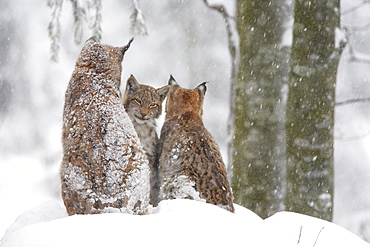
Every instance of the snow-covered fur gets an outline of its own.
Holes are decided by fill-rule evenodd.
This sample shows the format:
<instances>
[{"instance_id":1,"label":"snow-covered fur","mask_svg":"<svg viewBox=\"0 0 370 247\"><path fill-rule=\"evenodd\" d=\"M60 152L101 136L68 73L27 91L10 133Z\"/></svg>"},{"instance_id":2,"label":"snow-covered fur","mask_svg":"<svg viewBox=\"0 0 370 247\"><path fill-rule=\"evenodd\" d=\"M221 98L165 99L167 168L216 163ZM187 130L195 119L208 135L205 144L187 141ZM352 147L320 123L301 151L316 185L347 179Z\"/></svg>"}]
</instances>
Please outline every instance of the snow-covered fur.
<instances>
[{"instance_id":1,"label":"snow-covered fur","mask_svg":"<svg viewBox=\"0 0 370 247\"><path fill-rule=\"evenodd\" d=\"M123 99L124 106L132 122L140 140L142 146L146 154L149 161L150 173L150 185L151 189L150 198L150 203L154 206L158 206L158 201L159 183L157 162L156 161L158 153L157 147L159 141L156 130L156 120L162 112L162 103L171 87L169 85L156 89L147 85L139 84L135 77L131 74L126 83L126 87Z\"/></svg>"},{"instance_id":2,"label":"snow-covered fur","mask_svg":"<svg viewBox=\"0 0 370 247\"><path fill-rule=\"evenodd\" d=\"M204 96L207 89L204 82L195 89L185 89L180 87L171 76L169 83L171 87L170 91L167 96L166 113L166 119L161 131L159 146L159 172L161 181L160 194L160 199L190 199L207 202L216 205L229 211L234 212L232 192L227 179L226 169L221 156L218 146L211 135L204 126L201 118Z\"/></svg>"},{"instance_id":3,"label":"snow-covered fur","mask_svg":"<svg viewBox=\"0 0 370 247\"><path fill-rule=\"evenodd\" d=\"M83 48L77 61L65 95L65 101L63 117L63 132L62 136L63 150L63 158L60 171L62 187L62 196L69 215L80 214L92 214L106 212L120 212L134 214L146 214L149 201L149 170L148 161L132 124L123 106L120 92L121 64L125 51L129 48L131 41L125 47L114 47L97 43L93 39L89 39Z\"/></svg>"}]
</instances>

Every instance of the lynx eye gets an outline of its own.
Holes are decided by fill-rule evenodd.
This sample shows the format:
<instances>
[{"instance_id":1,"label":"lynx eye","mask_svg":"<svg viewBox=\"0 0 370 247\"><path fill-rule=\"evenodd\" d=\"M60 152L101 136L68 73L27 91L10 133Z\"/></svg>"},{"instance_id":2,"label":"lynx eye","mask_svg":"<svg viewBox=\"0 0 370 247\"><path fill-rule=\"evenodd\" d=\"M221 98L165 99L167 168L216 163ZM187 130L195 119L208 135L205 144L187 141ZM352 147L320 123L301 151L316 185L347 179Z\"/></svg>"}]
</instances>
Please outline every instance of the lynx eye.
<instances>
[{"instance_id":1,"label":"lynx eye","mask_svg":"<svg viewBox=\"0 0 370 247\"><path fill-rule=\"evenodd\" d=\"M153 108L158 107L158 104L154 103L152 103L151 105L150 103L150 108Z\"/></svg>"},{"instance_id":2,"label":"lynx eye","mask_svg":"<svg viewBox=\"0 0 370 247\"><path fill-rule=\"evenodd\" d=\"M139 105L143 104L141 103L143 102L139 99L136 98L132 100Z\"/></svg>"}]
</instances>

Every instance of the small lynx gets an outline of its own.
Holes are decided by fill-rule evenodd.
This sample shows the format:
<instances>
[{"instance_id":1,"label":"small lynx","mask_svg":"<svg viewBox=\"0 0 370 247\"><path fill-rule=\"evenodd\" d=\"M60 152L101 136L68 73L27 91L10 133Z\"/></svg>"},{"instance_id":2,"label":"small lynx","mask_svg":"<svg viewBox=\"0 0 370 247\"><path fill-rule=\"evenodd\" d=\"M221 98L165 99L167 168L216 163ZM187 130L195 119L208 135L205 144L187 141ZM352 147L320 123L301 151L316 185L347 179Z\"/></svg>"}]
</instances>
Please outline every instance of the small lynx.
<instances>
[{"instance_id":1,"label":"small lynx","mask_svg":"<svg viewBox=\"0 0 370 247\"><path fill-rule=\"evenodd\" d=\"M155 119L159 117L162 111L162 103L166 96L171 86L167 86L157 89L150 86L139 84L134 76L132 75L127 79L126 88L123 99L124 106L130 118L139 137L142 146L148 158L151 174L150 182L151 186L151 190L150 203L156 207L158 203L158 194L159 188L158 169L156 160L158 154L157 145L159 140L156 131L156 124Z\"/></svg>"},{"instance_id":2,"label":"small lynx","mask_svg":"<svg viewBox=\"0 0 370 247\"><path fill-rule=\"evenodd\" d=\"M94 39L89 39L83 48L77 61L65 95L62 142L63 146L63 158L60 171L62 190L62 197L69 215L80 214L91 214L107 212L122 212L132 214L146 214L149 201L149 170L148 161L142 148L139 144L139 139L129 118L123 106L119 88L121 80L121 65L125 52L129 47L131 42L123 47L114 47L97 43Z\"/></svg>"},{"instance_id":3,"label":"small lynx","mask_svg":"<svg viewBox=\"0 0 370 247\"><path fill-rule=\"evenodd\" d=\"M171 89L167 96L166 113L166 119L161 131L159 146L159 172L161 181L160 194L160 199L192 199L202 201L216 205L229 211L234 212L232 193L227 178L226 169L224 164L218 147L210 133L205 128L202 121L202 109L206 87L205 83L200 84L196 89L187 89L181 88L171 75L169 82Z\"/></svg>"}]
</instances>

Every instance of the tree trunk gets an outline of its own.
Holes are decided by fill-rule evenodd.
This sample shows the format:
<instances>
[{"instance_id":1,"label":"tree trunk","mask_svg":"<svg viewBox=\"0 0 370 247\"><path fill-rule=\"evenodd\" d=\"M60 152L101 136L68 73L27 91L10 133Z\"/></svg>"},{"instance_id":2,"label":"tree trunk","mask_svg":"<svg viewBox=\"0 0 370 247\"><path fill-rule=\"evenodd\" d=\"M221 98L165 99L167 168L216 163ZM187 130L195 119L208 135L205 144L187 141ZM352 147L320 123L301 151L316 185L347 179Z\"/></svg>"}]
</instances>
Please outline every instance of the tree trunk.
<instances>
[{"instance_id":1,"label":"tree trunk","mask_svg":"<svg viewBox=\"0 0 370 247\"><path fill-rule=\"evenodd\" d=\"M288 50L280 45L284 31L285 17L287 11L285 1L273 0L275 1L239 0L237 6L238 29L240 40L240 62L236 89L235 102L231 102L235 114L234 127L234 137L231 148L233 172L232 186L236 203L244 206L265 218L283 209L283 190L282 190L284 159L280 157L285 153L279 148L284 146L280 138L284 119L281 115L283 106L281 93L284 81L288 74L287 63Z\"/></svg>"},{"instance_id":2,"label":"tree trunk","mask_svg":"<svg viewBox=\"0 0 370 247\"><path fill-rule=\"evenodd\" d=\"M12 84L10 68L9 63L11 59L11 54L12 46L11 42L14 40L9 38L14 36L14 21L11 14L11 9L7 0L2 2L2 10L0 14L0 45L1 49L0 64L0 128L2 127L2 123L9 114L12 101L13 95L14 86Z\"/></svg>"},{"instance_id":3,"label":"tree trunk","mask_svg":"<svg viewBox=\"0 0 370 247\"><path fill-rule=\"evenodd\" d=\"M339 13L339 0L305 0L303 1L296 1L294 13L295 17L291 58L291 67L286 115L286 138L287 144L286 148L287 162L287 187L286 206L288 210L313 216L332 221L333 209L333 184L334 180L333 161L333 137L335 90L336 77L339 54L335 46L335 29L339 27L340 18Z\"/></svg>"}]
</instances>

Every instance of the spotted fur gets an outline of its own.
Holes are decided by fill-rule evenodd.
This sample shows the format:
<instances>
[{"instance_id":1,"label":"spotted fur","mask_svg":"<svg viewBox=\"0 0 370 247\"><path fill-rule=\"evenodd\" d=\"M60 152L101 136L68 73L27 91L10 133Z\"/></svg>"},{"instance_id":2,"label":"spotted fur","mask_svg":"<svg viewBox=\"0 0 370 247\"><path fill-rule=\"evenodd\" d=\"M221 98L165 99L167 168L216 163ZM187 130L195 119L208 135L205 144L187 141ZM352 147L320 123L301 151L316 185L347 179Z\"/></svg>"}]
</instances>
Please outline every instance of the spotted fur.
<instances>
[{"instance_id":1,"label":"spotted fur","mask_svg":"<svg viewBox=\"0 0 370 247\"><path fill-rule=\"evenodd\" d=\"M80 214L92 214L106 212L121 212L133 214L146 214L149 201L149 171L148 162L144 152L139 144L139 139L129 118L122 105L120 91L121 65L124 55L130 44L123 47L114 47L100 44L91 39L86 42L80 54L65 94L65 100L63 116L63 131L62 135L63 157L60 173L62 186L62 197L69 215Z\"/></svg>"},{"instance_id":2,"label":"spotted fur","mask_svg":"<svg viewBox=\"0 0 370 247\"><path fill-rule=\"evenodd\" d=\"M134 76L132 75L127 79L126 88L123 99L124 106L132 122L141 142L141 144L148 158L151 173L151 177L150 181L151 185L151 192L150 201L152 205L157 206L158 202L159 181L158 176L158 169L156 159L158 154L157 145L159 140L156 131L156 120L162 112L162 104L171 86L165 86L161 88L157 89L147 85L139 84Z\"/></svg>"},{"instance_id":3,"label":"spotted fur","mask_svg":"<svg viewBox=\"0 0 370 247\"><path fill-rule=\"evenodd\" d=\"M161 182L160 193L161 199L171 199L182 198L203 201L219 206L231 212L234 212L232 192L227 179L226 169L221 156L219 148L211 135L205 128L201 117L206 86L204 82L195 89L185 89L180 87L175 80L171 77L169 82L171 89L167 96L166 113L166 119L161 131L160 141L159 170Z\"/></svg>"}]
</instances>

